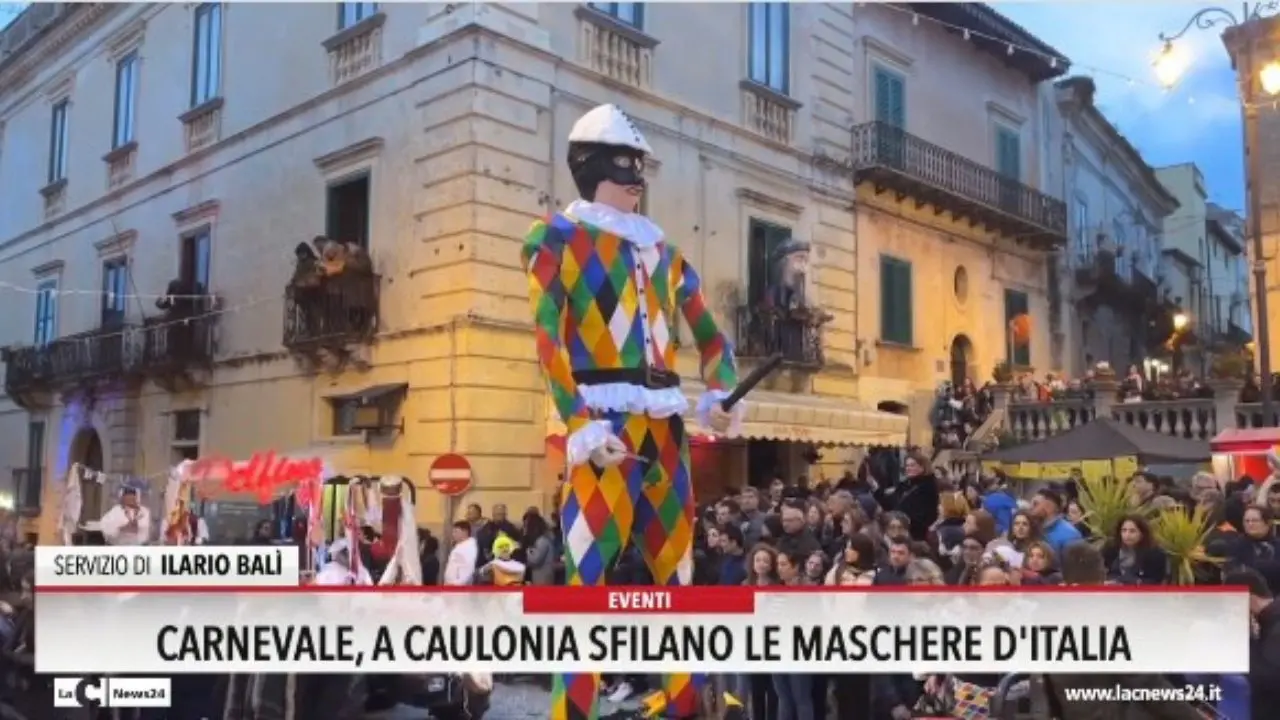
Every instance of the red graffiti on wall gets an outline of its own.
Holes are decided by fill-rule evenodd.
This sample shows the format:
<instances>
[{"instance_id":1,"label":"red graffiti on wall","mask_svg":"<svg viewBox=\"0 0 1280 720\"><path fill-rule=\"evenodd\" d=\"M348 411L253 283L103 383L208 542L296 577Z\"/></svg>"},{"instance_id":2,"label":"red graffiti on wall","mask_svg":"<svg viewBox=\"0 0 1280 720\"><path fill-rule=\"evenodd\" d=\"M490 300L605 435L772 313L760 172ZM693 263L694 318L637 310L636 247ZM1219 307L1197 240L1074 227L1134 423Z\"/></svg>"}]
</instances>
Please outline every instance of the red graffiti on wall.
<instances>
[{"instance_id":1,"label":"red graffiti on wall","mask_svg":"<svg viewBox=\"0 0 1280 720\"><path fill-rule=\"evenodd\" d=\"M217 492L236 494L253 493L262 505L270 504L281 490L297 484L319 479L323 472L323 461L319 459L299 460L278 456L273 452L254 454L247 463L237 463L224 458L212 458L196 460L189 473L202 499L209 499Z\"/></svg>"}]
</instances>

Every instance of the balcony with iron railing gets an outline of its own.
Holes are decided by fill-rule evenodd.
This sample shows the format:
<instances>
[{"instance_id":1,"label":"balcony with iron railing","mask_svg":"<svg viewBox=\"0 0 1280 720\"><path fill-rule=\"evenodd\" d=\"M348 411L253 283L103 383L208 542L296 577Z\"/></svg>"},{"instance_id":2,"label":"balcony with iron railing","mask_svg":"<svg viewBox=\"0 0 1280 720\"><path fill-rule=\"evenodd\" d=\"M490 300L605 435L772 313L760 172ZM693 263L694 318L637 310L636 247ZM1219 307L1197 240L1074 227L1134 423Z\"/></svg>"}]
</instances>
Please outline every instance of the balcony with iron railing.
<instances>
[{"instance_id":1,"label":"balcony with iron railing","mask_svg":"<svg viewBox=\"0 0 1280 720\"><path fill-rule=\"evenodd\" d=\"M1067 231L1067 212L1065 203L980 163L927 141L889 123L871 122L853 127L852 153L848 162L824 158L818 161L851 172L855 183L871 183L878 192L891 191L901 198L912 197L919 206L932 205L938 213L950 212L955 219L965 218L974 224L983 224L1009 237L1050 250L1065 242Z\"/></svg>"},{"instance_id":2,"label":"balcony with iron railing","mask_svg":"<svg viewBox=\"0 0 1280 720\"><path fill-rule=\"evenodd\" d=\"M352 345L371 343L376 334L378 323L380 276L374 274L350 272L323 278L317 282L290 284L286 289L283 340L284 346L294 352L306 352L316 350L340 350Z\"/></svg>"},{"instance_id":3,"label":"balcony with iron railing","mask_svg":"<svg viewBox=\"0 0 1280 720\"><path fill-rule=\"evenodd\" d=\"M797 367L815 369L822 367L824 363L822 326L830 320L830 315L814 308L780 309L765 305L755 307L741 306L737 309L736 354L744 358L765 358L781 353L785 362Z\"/></svg>"},{"instance_id":4,"label":"balcony with iron railing","mask_svg":"<svg viewBox=\"0 0 1280 720\"><path fill-rule=\"evenodd\" d=\"M76 385L123 378L132 373L141 354L141 338L135 325L110 325L93 330L56 339L42 346L25 346L5 348L0 355L6 365L5 384L6 394L25 405L29 403L40 404L36 396Z\"/></svg>"},{"instance_id":5,"label":"balcony with iron railing","mask_svg":"<svg viewBox=\"0 0 1280 720\"><path fill-rule=\"evenodd\" d=\"M1105 305L1129 312L1143 314L1154 312L1159 299L1158 287L1141 273L1133 271L1131 265L1129 272L1123 272L1117 252L1108 244L1102 244L1089 261L1081 261L1075 266L1074 275L1077 300L1090 305Z\"/></svg>"},{"instance_id":6,"label":"balcony with iron railing","mask_svg":"<svg viewBox=\"0 0 1280 720\"><path fill-rule=\"evenodd\" d=\"M203 311L184 319L171 314L147 318L140 329L141 339L138 369L146 375L158 379L184 374L191 370L210 366L213 360L215 316Z\"/></svg>"}]
</instances>

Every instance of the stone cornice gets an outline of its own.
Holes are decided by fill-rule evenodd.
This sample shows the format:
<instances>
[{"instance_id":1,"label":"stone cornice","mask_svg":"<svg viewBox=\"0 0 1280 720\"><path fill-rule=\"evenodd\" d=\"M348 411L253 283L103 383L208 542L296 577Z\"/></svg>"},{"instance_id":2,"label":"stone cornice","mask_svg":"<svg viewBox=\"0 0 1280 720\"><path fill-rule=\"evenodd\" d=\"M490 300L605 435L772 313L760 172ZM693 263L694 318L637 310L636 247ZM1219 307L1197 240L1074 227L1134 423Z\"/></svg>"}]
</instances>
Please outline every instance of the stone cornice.
<instances>
[{"instance_id":1,"label":"stone cornice","mask_svg":"<svg viewBox=\"0 0 1280 720\"><path fill-rule=\"evenodd\" d=\"M31 272L37 279L41 279L61 273L65 266L64 260L53 260L32 268Z\"/></svg>"},{"instance_id":2,"label":"stone cornice","mask_svg":"<svg viewBox=\"0 0 1280 720\"><path fill-rule=\"evenodd\" d=\"M799 217L803 212L803 206L747 187L738 187L734 193L741 201L767 209L772 210L791 217Z\"/></svg>"},{"instance_id":3,"label":"stone cornice","mask_svg":"<svg viewBox=\"0 0 1280 720\"><path fill-rule=\"evenodd\" d=\"M115 63L129 53L140 47L145 39L146 18L140 18L131 22L107 41L107 57L110 62Z\"/></svg>"},{"instance_id":4,"label":"stone cornice","mask_svg":"<svg viewBox=\"0 0 1280 720\"><path fill-rule=\"evenodd\" d=\"M105 3L84 3L68 8L47 27L42 30L40 36L10 57L0 61L0 88L18 88L40 64L50 61L82 34L93 27L114 10L128 6Z\"/></svg>"},{"instance_id":5,"label":"stone cornice","mask_svg":"<svg viewBox=\"0 0 1280 720\"><path fill-rule=\"evenodd\" d=\"M367 161L381 153L385 143L383 138L375 136L360 141L341 149L314 158L313 162L321 172L327 173Z\"/></svg>"},{"instance_id":6,"label":"stone cornice","mask_svg":"<svg viewBox=\"0 0 1280 720\"><path fill-rule=\"evenodd\" d=\"M132 247L137 236L137 231L130 229L99 241L94 244L100 258L108 259L114 257L127 255Z\"/></svg>"},{"instance_id":7,"label":"stone cornice","mask_svg":"<svg viewBox=\"0 0 1280 720\"><path fill-rule=\"evenodd\" d=\"M210 199L173 213L172 217L176 225L180 227L190 227L210 220L216 217L220 209L220 201L216 199Z\"/></svg>"}]
</instances>

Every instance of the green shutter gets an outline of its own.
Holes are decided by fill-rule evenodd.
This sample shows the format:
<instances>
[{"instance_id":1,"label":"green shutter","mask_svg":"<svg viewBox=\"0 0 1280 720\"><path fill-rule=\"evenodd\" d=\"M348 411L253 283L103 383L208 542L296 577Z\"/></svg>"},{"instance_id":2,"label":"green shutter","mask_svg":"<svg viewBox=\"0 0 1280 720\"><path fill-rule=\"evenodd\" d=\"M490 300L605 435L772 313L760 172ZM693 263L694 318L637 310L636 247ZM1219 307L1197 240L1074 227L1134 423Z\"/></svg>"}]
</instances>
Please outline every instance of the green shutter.
<instances>
[{"instance_id":1,"label":"green shutter","mask_svg":"<svg viewBox=\"0 0 1280 720\"><path fill-rule=\"evenodd\" d=\"M880 270L881 340L911 346L913 338L912 280L910 263L887 256L882 256Z\"/></svg>"},{"instance_id":2,"label":"green shutter","mask_svg":"<svg viewBox=\"0 0 1280 720\"><path fill-rule=\"evenodd\" d=\"M1017 180L1021 180L1021 157L1020 138L1017 133L1005 128L997 128L996 142L997 146L997 170L1006 177Z\"/></svg>"},{"instance_id":3,"label":"green shutter","mask_svg":"<svg viewBox=\"0 0 1280 720\"><path fill-rule=\"evenodd\" d=\"M900 128L905 127L905 84L903 78L899 75L878 66L875 70L875 108L876 120Z\"/></svg>"},{"instance_id":4,"label":"green shutter","mask_svg":"<svg viewBox=\"0 0 1280 720\"><path fill-rule=\"evenodd\" d=\"M791 239L791 229L751 218L749 227L748 270L748 297L750 304L754 305L764 300L772 283L770 259L776 249Z\"/></svg>"},{"instance_id":5,"label":"green shutter","mask_svg":"<svg viewBox=\"0 0 1280 720\"><path fill-rule=\"evenodd\" d=\"M913 345L913 308L912 269L910 264L906 262L900 262L898 268L899 279L897 285L897 302L899 309L898 313L900 326L899 342L908 345Z\"/></svg>"}]
</instances>

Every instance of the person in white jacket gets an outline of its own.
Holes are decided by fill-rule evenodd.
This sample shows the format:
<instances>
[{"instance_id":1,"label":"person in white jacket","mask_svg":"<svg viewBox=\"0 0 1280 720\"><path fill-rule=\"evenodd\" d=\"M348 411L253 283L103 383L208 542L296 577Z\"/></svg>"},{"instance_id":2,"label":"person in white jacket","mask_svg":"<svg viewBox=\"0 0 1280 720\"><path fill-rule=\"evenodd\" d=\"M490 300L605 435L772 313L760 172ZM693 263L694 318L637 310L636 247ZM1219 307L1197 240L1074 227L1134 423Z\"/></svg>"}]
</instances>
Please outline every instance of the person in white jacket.
<instances>
[{"instance_id":1,"label":"person in white jacket","mask_svg":"<svg viewBox=\"0 0 1280 720\"><path fill-rule=\"evenodd\" d=\"M136 487L127 485L121 490L119 503L101 517L100 528L107 543L114 546L128 546L145 545L150 541L151 529L151 520L149 510L140 503L139 492Z\"/></svg>"},{"instance_id":2,"label":"person in white jacket","mask_svg":"<svg viewBox=\"0 0 1280 720\"><path fill-rule=\"evenodd\" d=\"M450 552L444 573L443 584L456 586L469 585L473 584L478 555L478 546L472 535L470 524L465 521L458 521L453 524L452 534L453 546Z\"/></svg>"},{"instance_id":3,"label":"person in white jacket","mask_svg":"<svg viewBox=\"0 0 1280 720\"><path fill-rule=\"evenodd\" d=\"M322 586L337 586L348 585L369 586L373 585L372 579L366 568L360 567L357 572L352 573L349 543L345 538L339 538L330 545L327 551L327 560L316 575L314 584Z\"/></svg>"}]
</instances>

